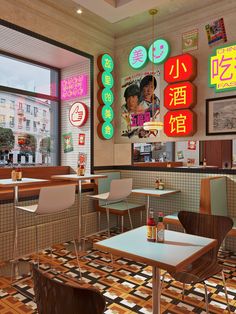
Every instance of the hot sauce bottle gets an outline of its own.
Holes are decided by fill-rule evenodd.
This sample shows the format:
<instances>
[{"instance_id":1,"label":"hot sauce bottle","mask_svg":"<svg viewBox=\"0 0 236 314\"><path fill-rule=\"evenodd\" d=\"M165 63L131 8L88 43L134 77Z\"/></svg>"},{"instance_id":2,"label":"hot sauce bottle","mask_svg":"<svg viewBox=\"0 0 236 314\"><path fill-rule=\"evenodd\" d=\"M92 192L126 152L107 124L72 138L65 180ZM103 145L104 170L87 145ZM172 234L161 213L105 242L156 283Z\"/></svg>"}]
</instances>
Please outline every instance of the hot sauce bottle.
<instances>
[{"instance_id":1,"label":"hot sauce bottle","mask_svg":"<svg viewBox=\"0 0 236 314\"><path fill-rule=\"evenodd\" d=\"M153 210L150 210L149 218L147 220L147 240L153 242L157 241L156 240L156 225L154 217L154 213Z\"/></svg>"},{"instance_id":2,"label":"hot sauce bottle","mask_svg":"<svg viewBox=\"0 0 236 314\"><path fill-rule=\"evenodd\" d=\"M156 229L156 242L163 243L164 241L165 230L165 226L163 222L163 212L159 212L158 215L158 221Z\"/></svg>"}]
</instances>

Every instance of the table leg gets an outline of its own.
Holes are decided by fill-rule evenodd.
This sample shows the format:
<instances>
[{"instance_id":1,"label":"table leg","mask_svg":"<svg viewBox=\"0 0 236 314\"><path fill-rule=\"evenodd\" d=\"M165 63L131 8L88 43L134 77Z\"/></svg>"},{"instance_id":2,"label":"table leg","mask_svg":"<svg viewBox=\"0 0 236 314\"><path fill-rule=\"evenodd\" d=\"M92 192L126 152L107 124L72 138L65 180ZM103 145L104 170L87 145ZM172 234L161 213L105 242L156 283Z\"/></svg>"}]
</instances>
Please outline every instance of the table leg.
<instances>
[{"instance_id":1,"label":"table leg","mask_svg":"<svg viewBox=\"0 0 236 314\"><path fill-rule=\"evenodd\" d=\"M146 219L148 219L149 215L150 201L150 197L151 196L147 195L146 210Z\"/></svg>"},{"instance_id":2,"label":"table leg","mask_svg":"<svg viewBox=\"0 0 236 314\"><path fill-rule=\"evenodd\" d=\"M153 290L152 298L153 310L153 314L161 314L161 297L160 280L160 269L157 267L152 266L152 288L153 286L152 292Z\"/></svg>"},{"instance_id":3,"label":"table leg","mask_svg":"<svg viewBox=\"0 0 236 314\"><path fill-rule=\"evenodd\" d=\"M18 252L18 234L17 215L17 211L16 207L18 204L18 186L14 186L14 195L13 210L13 214L14 230L14 234L13 253L12 267L11 274L11 281L13 281L13 277L16 278L18 274L17 260Z\"/></svg>"},{"instance_id":4,"label":"table leg","mask_svg":"<svg viewBox=\"0 0 236 314\"><path fill-rule=\"evenodd\" d=\"M79 249L80 251L82 246L81 243L82 226L82 180L78 180L79 193L78 194L79 198L78 215L78 237Z\"/></svg>"}]
</instances>

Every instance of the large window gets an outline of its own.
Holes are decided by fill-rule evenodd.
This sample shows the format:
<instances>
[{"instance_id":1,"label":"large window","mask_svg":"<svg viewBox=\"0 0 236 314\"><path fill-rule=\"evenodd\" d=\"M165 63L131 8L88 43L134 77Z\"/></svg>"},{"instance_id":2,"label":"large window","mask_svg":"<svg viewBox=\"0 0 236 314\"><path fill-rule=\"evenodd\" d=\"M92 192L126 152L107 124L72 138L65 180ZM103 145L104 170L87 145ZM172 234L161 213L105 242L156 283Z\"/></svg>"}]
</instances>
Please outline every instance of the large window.
<instances>
[{"instance_id":1,"label":"large window","mask_svg":"<svg viewBox=\"0 0 236 314\"><path fill-rule=\"evenodd\" d=\"M36 165L40 164L47 165L58 165L58 159L58 72L52 68L45 67L0 55L0 153L0 165L12 164L17 164Z\"/></svg>"}]
</instances>

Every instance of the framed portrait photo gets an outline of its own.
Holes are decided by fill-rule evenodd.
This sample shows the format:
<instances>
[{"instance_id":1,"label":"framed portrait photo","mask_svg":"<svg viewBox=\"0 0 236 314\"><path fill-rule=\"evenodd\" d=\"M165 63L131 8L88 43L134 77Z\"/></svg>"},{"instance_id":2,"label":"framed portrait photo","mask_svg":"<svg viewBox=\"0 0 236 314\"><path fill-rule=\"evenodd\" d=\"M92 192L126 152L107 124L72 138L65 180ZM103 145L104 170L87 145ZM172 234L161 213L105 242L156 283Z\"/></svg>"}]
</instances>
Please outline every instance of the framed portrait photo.
<instances>
[{"instance_id":1,"label":"framed portrait photo","mask_svg":"<svg viewBox=\"0 0 236 314\"><path fill-rule=\"evenodd\" d=\"M232 96L222 97L218 98L206 99L206 135L217 135L236 134L236 95Z\"/></svg>"}]
</instances>

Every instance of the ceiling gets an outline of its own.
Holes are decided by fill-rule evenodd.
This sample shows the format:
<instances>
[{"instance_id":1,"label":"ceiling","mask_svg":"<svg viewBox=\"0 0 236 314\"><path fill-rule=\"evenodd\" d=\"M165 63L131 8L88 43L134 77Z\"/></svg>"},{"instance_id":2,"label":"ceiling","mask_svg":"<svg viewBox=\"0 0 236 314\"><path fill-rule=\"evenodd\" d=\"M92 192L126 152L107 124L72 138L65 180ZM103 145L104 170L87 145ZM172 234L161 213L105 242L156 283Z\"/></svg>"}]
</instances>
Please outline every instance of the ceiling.
<instances>
[{"instance_id":1,"label":"ceiling","mask_svg":"<svg viewBox=\"0 0 236 314\"><path fill-rule=\"evenodd\" d=\"M9 53L39 62L45 64L58 68L64 68L81 62L86 59L84 57L69 51L53 45L46 42L1 25L0 26L0 34L1 50Z\"/></svg>"},{"instance_id":2,"label":"ceiling","mask_svg":"<svg viewBox=\"0 0 236 314\"><path fill-rule=\"evenodd\" d=\"M108 22L109 22L114 34L117 36L123 35L135 29L145 25L147 27L151 25L152 21L148 12L152 8L158 9L158 14L157 18L159 23L185 14L190 12L194 12L198 9L205 8L210 5L224 2L221 0L148 0L71 0L76 4L86 9ZM83 14L86 15L87 11Z\"/></svg>"}]
</instances>

